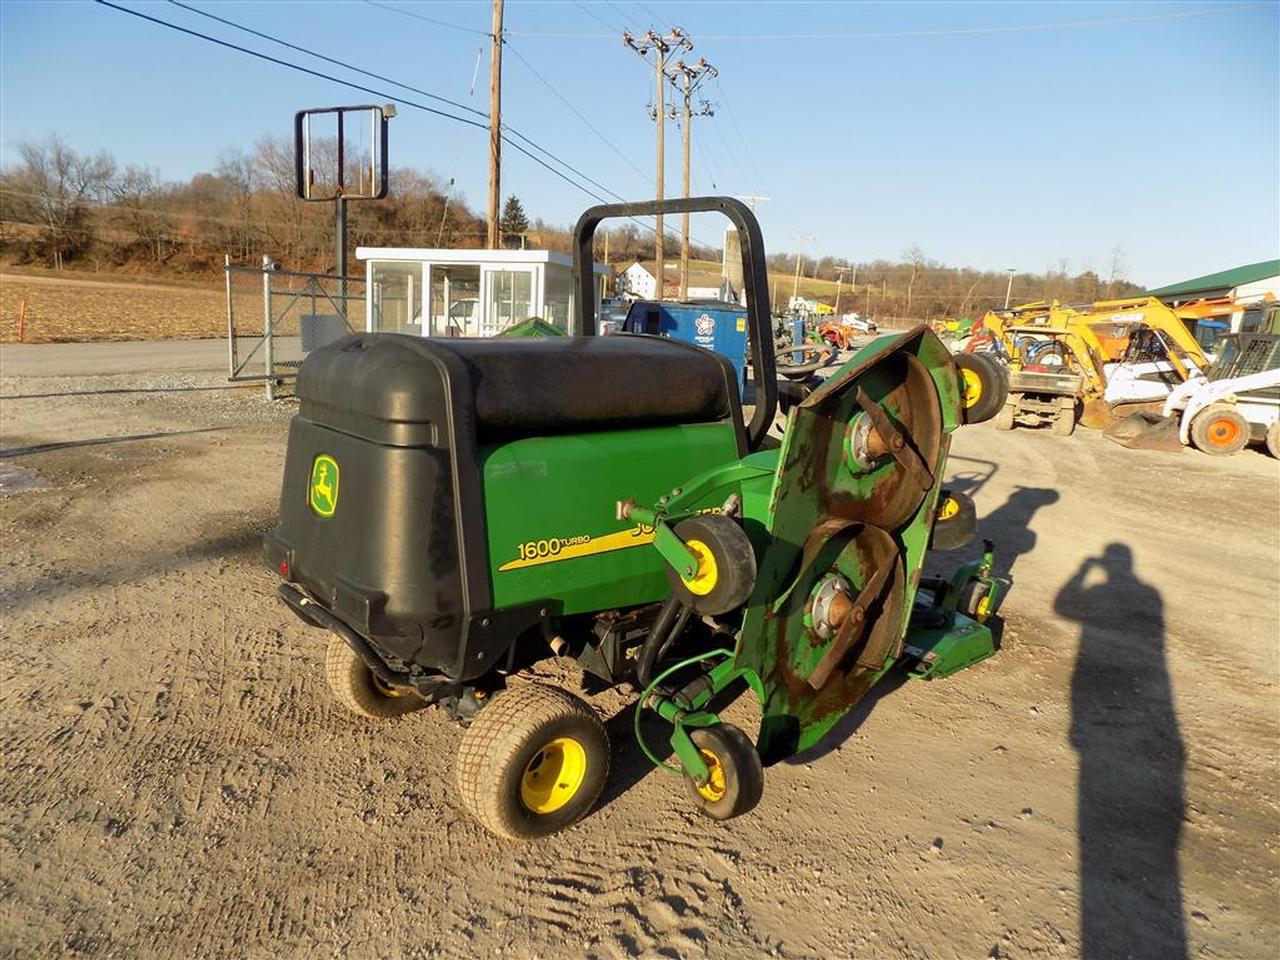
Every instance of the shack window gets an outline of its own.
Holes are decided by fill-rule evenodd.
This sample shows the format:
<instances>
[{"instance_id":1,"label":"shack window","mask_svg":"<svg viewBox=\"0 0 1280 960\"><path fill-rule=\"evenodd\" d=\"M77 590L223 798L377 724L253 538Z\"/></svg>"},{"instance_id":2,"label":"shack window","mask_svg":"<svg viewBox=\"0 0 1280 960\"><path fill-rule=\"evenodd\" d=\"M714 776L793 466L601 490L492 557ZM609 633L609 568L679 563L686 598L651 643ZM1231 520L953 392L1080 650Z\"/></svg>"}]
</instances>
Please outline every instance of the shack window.
<instances>
[{"instance_id":1,"label":"shack window","mask_svg":"<svg viewBox=\"0 0 1280 960\"><path fill-rule=\"evenodd\" d=\"M422 269L420 263L388 261L375 261L372 265L372 329L376 332L408 333L422 335Z\"/></svg>"},{"instance_id":2,"label":"shack window","mask_svg":"<svg viewBox=\"0 0 1280 960\"><path fill-rule=\"evenodd\" d=\"M569 327L569 319L572 307L572 270L557 264L548 264L544 271L545 280L544 303L544 318L563 331L567 331Z\"/></svg>"}]
</instances>

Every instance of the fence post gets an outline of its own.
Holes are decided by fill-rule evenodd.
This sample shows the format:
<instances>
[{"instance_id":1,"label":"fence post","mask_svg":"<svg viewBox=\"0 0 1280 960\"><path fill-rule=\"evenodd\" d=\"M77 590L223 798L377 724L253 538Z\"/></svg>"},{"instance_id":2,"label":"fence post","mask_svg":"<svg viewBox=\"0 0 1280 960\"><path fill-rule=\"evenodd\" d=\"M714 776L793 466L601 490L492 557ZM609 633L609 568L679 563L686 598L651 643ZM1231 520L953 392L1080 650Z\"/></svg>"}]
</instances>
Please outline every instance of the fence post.
<instances>
[{"instance_id":1,"label":"fence post","mask_svg":"<svg viewBox=\"0 0 1280 960\"><path fill-rule=\"evenodd\" d=\"M231 259L229 254L224 254L224 269L227 310L227 325L229 369L228 367L229 379L236 376L237 358L237 349L234 325L234 319L231 272Z\"/></svg>"},{"instance_id":2,"label":"fence post","mask_svg":"<svg viewBox=\"0 0 1280 960\"><path fill-rule=\"evenodd\" d=\"M266 373L267 400L275 400L273 343L271 290L271 272L272 262L269 256L263 254L262 263L264 307L264 353Z\"/></svg>"},{"instance_id":3,"label":"fence post","mask_svg":"<svg viewBox=\"0 0 1280 960\"><path fill-rule=\"evenodd\" d=\"M20 303L17 337L18 342L23 342L25 337L25 322L27 310L27 301L24 297Z\"/></svg>"}]
</instances>

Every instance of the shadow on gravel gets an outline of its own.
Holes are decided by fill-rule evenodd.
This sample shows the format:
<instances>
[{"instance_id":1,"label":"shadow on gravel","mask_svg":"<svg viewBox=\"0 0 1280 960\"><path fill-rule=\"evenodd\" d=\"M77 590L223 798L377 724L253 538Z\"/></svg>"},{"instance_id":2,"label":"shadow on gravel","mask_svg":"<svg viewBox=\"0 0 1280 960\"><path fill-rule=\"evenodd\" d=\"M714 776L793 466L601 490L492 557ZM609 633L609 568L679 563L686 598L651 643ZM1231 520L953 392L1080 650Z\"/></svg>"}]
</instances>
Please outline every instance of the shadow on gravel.
<instances>
[{"instance_id":1,"label":"shadow on gravel","mask_svg":"<svg viewBox=\"0 0 1280 960\"><path fill-rule=\"evenodd\" d=\"M132 435L97 438L41 444L10 449L0 450L0 459L10 458L67 449L127 442L167 438L231 430L230 426L213 427Z\"/></svg>"},{"instance_id":2,"label":"shadow on gravel","mask_svg":"<svg viewBox=\"0 0 1280 960\"><path fill-rule=\"evenodd\" d=\"M604 788L595 808L595 812L602 810L637 784L656 768L644 754L636 741L634 731L634 716L639 704L632 704L621 710L608 720L605 725L612 751L610 772ZM657 755L666 758L671 752L668 741L671 731L670 725L647 711L642 717L641 730L646 742ZM677 789L683 789L675 777L658 772L660 776Z\"/></svg>"},{"instance_id":3,"label":"shadow on gravel","mask_svg":"<svg viewBox=\"0 0 1280 960\"><path fill-rule=\"evenodd\" d=\"M228 384L226 385L141 388L113 388L6 395L0 395L0 401L86 396L125 394L161 394L191 392L206 392L250 389L245 384Z\"/></svg>"},{"instance_id":4,"label":"shadow on gravel","mask_svg":"<svg viewBox=\"0 0 1280 960\"><path fill-rule=\"evenodd\" d=\"M960 565L980 556L982 539L991 539L995 545L994 573L997 578L1011 583L1015 581L1013 570L1018 558L1029 553L1035 548L1038 536L1031 528L1032 520L1040 509L1059 502L1060 494L1056 489L1035 487L1016 487L1004 504L977 521L977 531L974 541L966 547L942 553L931 553L926 560L927 570L950 576L950 572ZM940 559L946 564L934 564Z\"/></svg>"},{"instance_id":5,"label":"shadow on gravel","mask_svg":"<svg viewBox=\"0 0 1280 960\"><path fill-rule=\"evenodd\" d=\"M30 601L56 599L83 589L105 586L141 585L149 577L191 566L218 557L232 558L254 553L260 549L263 535L271 524L265 521L247 524L214 537L200 540L181 548L91 570L67 572L56 570L45 574L32 583L13 585L11 581L0 592L0 600L7 614L11 615Z\"/></svg>"},{"instance_id":6,"label":"shadow on gravel","mask_svg":"<svg viewBox=\"0 0 1280 960\"><path fill-rule=\"evenodd\" d=\"M1088 557L1058 593L1053 609L1060 616L1081 624L1080 645L1071 683L1071 741L1079 756L1078 806L1081 906L1081 955L1086 958L1178 958L1187 956L1177 849L1184 812L1184 754L1166 660L1163 602L1159 591L1134 575L1131 548L1121 543L1111 543L1100 557ZM1101 581L1085 586L1092 573Z\"/></svg>"}]
</instances>

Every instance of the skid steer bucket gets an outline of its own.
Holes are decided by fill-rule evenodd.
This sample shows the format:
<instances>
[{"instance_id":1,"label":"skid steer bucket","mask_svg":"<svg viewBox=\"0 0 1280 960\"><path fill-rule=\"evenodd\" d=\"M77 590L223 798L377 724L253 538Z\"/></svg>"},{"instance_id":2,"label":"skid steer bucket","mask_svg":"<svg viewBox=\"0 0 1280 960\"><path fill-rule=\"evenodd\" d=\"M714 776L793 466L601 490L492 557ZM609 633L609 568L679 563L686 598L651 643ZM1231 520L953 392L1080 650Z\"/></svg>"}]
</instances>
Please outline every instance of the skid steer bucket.
<instances>
[{"instance_id":1,"label":"skid steer bucket","mask_svg":"<svg viewBox=\"0 0 1280 960\"><path fill-rule=\"evenodd\" d=\"M1173 416L1163 417L1156 414L1139 412L1118 420L1104 430L1103 435L1108 439L1130 449L1159 450L1173 452L1181 451L1183 447L1179 435L1179 419Z\"/></svg>"},{"instance_id":2,"label":"skid steer bucket","mask_svg":"<svg viewBox=\"0 0 1280 960\"><path fill-rule=\"evenodd\" d=\"M735 654L736 666L757 672L763 684L763 720L757 749L766 765L815 744L900 657L937 501L950 431L958 424L960 406L956 377L948 353L935 336L922 329L891 340L834 376L794 409L786 431L773 492L770 546L764 553Z\"/></svg>"}]
</instances>

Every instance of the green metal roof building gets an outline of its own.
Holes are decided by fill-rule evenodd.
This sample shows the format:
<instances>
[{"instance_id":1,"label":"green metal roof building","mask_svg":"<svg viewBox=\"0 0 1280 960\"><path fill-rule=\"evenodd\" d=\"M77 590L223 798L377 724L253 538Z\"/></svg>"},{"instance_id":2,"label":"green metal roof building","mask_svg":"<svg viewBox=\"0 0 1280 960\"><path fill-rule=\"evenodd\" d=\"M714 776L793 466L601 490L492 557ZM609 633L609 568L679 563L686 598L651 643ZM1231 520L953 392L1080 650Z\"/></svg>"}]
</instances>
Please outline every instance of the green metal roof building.
<instances>
[{"instance_id":1,"label":"green metal roof building","mask_svg":"<svg viewBox=\"0 0 1280 960\"><path fill-rule=\"evenodd\" d=\"M1229 269L1149 290L1148 294L1170 303L1176 303L1231 295L1239 299L1262 296L1269 292L1280 298L1280 259L1259 262Z\"/></svg>"}]
</instances>

